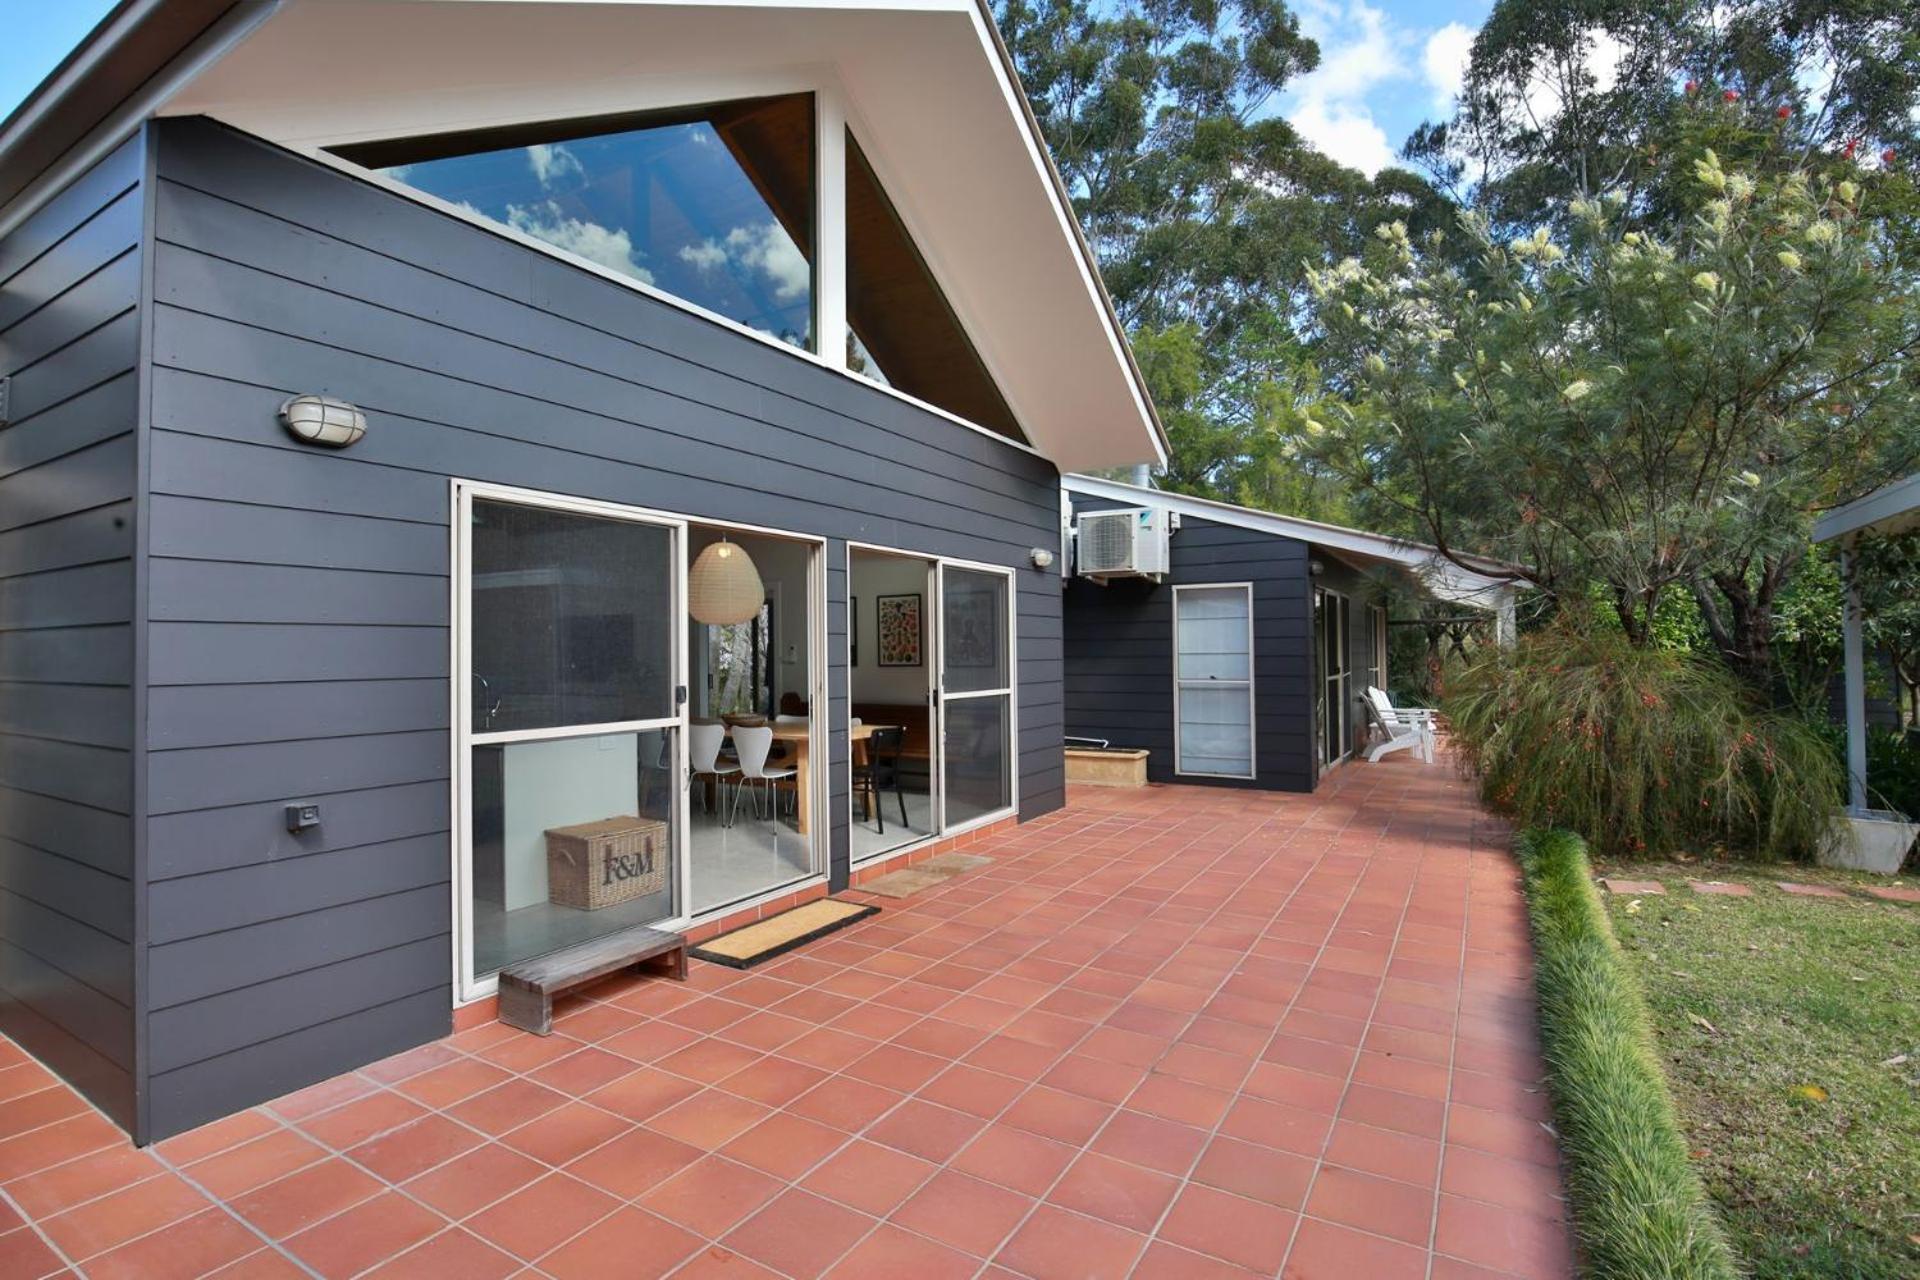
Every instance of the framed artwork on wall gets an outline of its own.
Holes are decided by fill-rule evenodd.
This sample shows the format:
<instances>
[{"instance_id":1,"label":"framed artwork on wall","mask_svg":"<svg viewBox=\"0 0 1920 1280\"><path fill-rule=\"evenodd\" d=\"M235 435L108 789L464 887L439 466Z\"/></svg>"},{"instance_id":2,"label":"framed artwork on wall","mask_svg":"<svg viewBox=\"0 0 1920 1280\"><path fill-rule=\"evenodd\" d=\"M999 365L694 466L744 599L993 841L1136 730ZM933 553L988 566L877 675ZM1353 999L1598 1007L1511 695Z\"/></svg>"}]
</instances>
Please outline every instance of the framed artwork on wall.
<instances>
[{"instance_id":1,"label":"framed artwork on wall","mask_svg":"<svg viewBox=\"0 0 1920 1280\"><path fill-rule=\"evenodd\" d=\"M877 596L877 664L883 667L916 667L922 665L922 595L916 594Z\"/></svg>"}]
</instances>

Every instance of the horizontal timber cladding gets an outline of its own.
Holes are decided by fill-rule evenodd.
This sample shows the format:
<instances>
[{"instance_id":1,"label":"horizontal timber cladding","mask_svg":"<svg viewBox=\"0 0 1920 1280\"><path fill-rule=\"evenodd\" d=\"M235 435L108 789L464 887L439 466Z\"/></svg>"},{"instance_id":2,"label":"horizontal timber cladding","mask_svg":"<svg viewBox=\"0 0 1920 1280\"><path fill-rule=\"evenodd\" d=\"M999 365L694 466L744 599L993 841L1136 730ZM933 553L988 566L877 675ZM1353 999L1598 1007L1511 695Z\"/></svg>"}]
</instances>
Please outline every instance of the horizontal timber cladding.
<instances>
[{"instance_id":1,"label":"horizontal timber cladding","mask_svg":"<svg viewBox=\"0 0 1920 1280\"><path fill-rule=\"evenodd\" d=\"M1122 578L1105 586L1077 577L1070 580L1065 595L1065 733L1108 740L1116 747L1147 748L1149 780L1310 792L1314 784L1310 563L1309 543L1187 516L1171 539L1171 570L1164 583ZM1252 583L1256 777L1251 780L1178 776L1174 771L1173 585ZM1073 495L1075 511L1113 509L1123 504Z\"/></svg>"},{"instance_id":2,"label":"horizontal timber cladding","mask_svg":"<svg viewBox=\"0 0 1920 1280\"><path fill-rule=\"evenodd\" d=\"M449 476L825 537L830 761L846 763L845 543L856 541L1018 567L1020 798L1027 817L1063 802L1059 579L1028 566L1029 549L1057 542L1058 472L1045 460L556 259L205 120L157 124L150 468L149 857L151 1132L156 1138L447 1031L450 999ZM342 396L367 412L368 436L341 453L300 446L276 425L278 404L299 392ZM846 779L834 768L830 849L837 876L847 864ZM297 837L285 832L283 805L292 798L320 802L322 827Z\"/></svg>"},{"instance_id":3,"label":"horizontal timber cladding","mask_svg":"<svg viewBox=\"0 0 1920 1280\"><path fill-rule=\"evenodd\" d=\"M138 348L146 147L138 136L123 144L0 240L0 377L9 378L7 423L0 427L0 1029L47 1062L123 1126L136 1124L134 767L134 567L137 488Z\"/></svg>"}]
</instances>

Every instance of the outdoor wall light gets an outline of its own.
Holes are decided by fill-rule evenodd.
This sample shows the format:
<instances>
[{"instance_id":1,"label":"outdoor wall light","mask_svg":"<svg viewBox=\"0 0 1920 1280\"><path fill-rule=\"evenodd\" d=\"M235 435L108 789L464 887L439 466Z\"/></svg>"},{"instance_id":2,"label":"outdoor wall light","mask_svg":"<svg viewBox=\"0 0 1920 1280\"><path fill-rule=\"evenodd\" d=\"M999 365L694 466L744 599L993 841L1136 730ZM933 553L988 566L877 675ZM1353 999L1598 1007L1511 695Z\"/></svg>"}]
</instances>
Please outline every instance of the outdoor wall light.
<instances>
[{"instance_id":1,"label":"outdoor wall light","mask_svg":"<svg viewBox=\"0 0 1920 1280\"><path fill-rule=\"evenodd\" d=\"M1051 550L1037 546L1030 551L1030 561L1036 569L1044 570L1050 567L1055 561L1055 554Z\"/></svg>"},{"instance_id":2,"label":"outdoor wall light","mask_svg":"<svg viewBox=\"0 0 1920 1280\"><path fill-rule=\"evenodd\" d=\"M280 408L278 418L289 433L304 443L337 449L351 446L363 437L367 429L367 422L363 413L350 403L330 397L315 395L300 395L287 400Z\"/></svg>"},{"instance_id":3,"label":"outdoor wall light","mask_svg":"<svg viewBox=\"0 0 1920 1280\"><path fill-rule=\"evenodd\" d=\"M1318 559L1310 559L1308 567L1311 576L1320 576L1324 571L1324 565Z\"/></svg>"}]
</instances>

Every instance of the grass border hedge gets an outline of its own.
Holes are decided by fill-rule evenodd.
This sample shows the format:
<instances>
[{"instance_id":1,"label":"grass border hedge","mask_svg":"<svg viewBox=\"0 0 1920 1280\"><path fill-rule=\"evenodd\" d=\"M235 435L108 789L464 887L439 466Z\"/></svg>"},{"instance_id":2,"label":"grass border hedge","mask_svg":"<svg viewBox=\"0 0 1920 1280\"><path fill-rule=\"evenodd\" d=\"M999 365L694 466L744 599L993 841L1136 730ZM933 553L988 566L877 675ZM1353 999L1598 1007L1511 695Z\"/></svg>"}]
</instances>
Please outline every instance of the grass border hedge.
<instances>
[{"instance_id":1,"label":"grass border hedge","mask_svg":"<svg viewBox=\"0 0 1920 1280\"><path fill-rule=\"evenodd\" d=\"M1696 1170L1657 1056L1644 998L1620 951L1592 879L1585 843L1571 832L1529 830L1517 840L1536 952L1536 979L1544 1051L1578 1237L1588 1273L1611 1280L1735 1280L1742 1272Z\"/></svg>"}]
</instances>

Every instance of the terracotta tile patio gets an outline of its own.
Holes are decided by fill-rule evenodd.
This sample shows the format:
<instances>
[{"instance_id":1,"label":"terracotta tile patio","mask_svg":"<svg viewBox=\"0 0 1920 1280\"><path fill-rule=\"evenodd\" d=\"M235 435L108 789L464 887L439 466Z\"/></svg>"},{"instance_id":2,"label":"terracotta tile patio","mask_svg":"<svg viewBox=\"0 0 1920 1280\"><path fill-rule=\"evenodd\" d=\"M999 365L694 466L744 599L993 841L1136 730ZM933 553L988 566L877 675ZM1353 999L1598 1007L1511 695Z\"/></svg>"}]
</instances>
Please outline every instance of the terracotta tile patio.
<instances>
[{"instance_id":1,"label":"terracotta tile patio","mask_svg":"<svg viewBox=\"0 0 1920 1280\"><path fill-rule=\"evenodd\" d=\"M698 963L688 985L622 979L569 1004L545 1042L493 1022L140 1151L38 1065L0 1039L0 1275L122 1277L656 1277L1254 1277L1451 1280L1566 1277L1572 1262L1535 1043L1523 918L1504 836L1447 768L1350 764L1311 798L1185 788L1076 792L1067 810L974 845L996 862L748 974Z\"/></svg>"}]
</instances>

